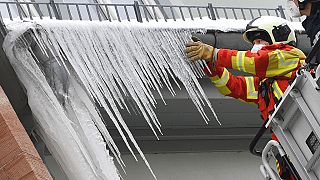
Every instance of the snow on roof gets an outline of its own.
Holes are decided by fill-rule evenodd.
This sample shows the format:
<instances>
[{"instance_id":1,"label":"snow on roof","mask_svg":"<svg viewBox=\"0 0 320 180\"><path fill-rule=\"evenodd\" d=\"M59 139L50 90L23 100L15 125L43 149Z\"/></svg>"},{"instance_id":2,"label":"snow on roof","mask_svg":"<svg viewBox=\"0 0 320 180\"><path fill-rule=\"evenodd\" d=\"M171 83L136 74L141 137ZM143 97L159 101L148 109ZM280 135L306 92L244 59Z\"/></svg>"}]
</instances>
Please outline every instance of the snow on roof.
<instances>
[{"instance_id":1,"label":"snow on roof","mask_svg":"<svg viewBox=\"0 0 320 180\"><path fill-rule=\"evenodd\" d=\"M179 19L175 21L172 19L168 19L166 22L164 19L160 19L157 21L151 19L148 23L144 18L142 23L138 22L135 20L131 20L130 22L126 20L122 20L121 22L115 21L110 22L108 21L102 21L105 23L111 23L115 25L120 24L124 25L126 24L132 26L137 26L147 28L185 28L214 30L218 30L224 32L241 32L245 30L246 26L250 20L238 19L227 19L223 18L215 20L210 19L207 17L203 17L202 19L198 18L194 18L194 21L187 17L185 20ZM296 31L304 31L301 22L290 22ZM8 19L4 19L5 24L9 26L12 23L21 21L20 19L16 19L12 21ZM52 20L44 18L43 22L48 23L52 23ZM92 21L92 23L102 23L99 21ZM82 22L84 21L72 20L74 22ZM60 20L63 21L70 21L68 20ZM31 21L29 20L23 20L26 21Z\"/></svg>"}]
</instances>

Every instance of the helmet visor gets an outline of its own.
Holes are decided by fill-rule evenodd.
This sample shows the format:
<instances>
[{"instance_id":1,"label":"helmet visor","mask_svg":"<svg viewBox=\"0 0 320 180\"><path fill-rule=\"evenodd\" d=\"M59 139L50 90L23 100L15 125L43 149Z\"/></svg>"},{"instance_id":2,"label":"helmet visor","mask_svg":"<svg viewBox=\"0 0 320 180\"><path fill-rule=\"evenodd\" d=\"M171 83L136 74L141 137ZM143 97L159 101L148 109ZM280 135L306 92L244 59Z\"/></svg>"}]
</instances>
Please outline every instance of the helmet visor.
<instances>
[{"instance_id":1,"label":"helmet visor","mask_svg":"<svg viewBox=\"0 0 320 180\"><path fill-rule=\"evenodd\" d=\"M254 31L247 31L246 34L247 39L248 39L252 44L254 40L259 39L266 41L270 44L272 44L272 41L269 35L266 31L262 30L256 30Z\"/></svg>"}]
</instances>

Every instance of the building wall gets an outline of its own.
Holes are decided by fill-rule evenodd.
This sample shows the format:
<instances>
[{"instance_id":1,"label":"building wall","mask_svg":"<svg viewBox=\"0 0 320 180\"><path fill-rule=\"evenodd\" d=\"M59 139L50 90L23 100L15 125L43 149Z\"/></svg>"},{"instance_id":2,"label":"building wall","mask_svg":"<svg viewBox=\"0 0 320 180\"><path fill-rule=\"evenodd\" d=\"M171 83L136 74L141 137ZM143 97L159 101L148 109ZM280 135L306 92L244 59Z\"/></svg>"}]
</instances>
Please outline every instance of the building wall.
<instances>
[{"instance_id":1,"label":"building wall","mask_svg":"<svg viewBox=\"0 0 320 180\"><path fill-rule=\"evenodd\" d=\"M210 153L190 153L168 154L150 154L146 155L158 179L159 180L230 180L256 180L263 179L259 171L259 167L261 162L260 158L254 156L247 152L214 152ZM152 178L142 161L137 163L134 160L130 155L123 156L127 166L126 168L127 176L123 175L124 179L137 180L151 180Z\"/></svg>"},{"instance_id":2,"label":"building wall","mask_svg":"<svg viewBox=\"0 0 320 180\"><path fill-rule=\"evenodd\" d=\"M256 180L263 179L260 173L259 168L261 163L261 159L252 155L248 152L240 152L218 152L196 153L156 154L145 154L154 172L159 180L232 180L236 179L239 180ZM153 180L153 177L140 157L137 163L132 156L130 154L121 156L126 164L125 169L127 173L126 175L119 169L122 173L123 180ZM54 160L51 156L46 156L46 163L56 180L64 180L68 179L62 174Z\"/></svg>"},{"instance_id":3,"label":"building wall","mask_svg":"<svg viewBox=\"0 0 320 180\"><path fill-rule=\"evenodd\" d=\"M32 142L18 118L15 112L1 86L0 87L0 180L7 180L27 179L40 180L53 180L35 148Z\"/></svg>"}]
</instances>

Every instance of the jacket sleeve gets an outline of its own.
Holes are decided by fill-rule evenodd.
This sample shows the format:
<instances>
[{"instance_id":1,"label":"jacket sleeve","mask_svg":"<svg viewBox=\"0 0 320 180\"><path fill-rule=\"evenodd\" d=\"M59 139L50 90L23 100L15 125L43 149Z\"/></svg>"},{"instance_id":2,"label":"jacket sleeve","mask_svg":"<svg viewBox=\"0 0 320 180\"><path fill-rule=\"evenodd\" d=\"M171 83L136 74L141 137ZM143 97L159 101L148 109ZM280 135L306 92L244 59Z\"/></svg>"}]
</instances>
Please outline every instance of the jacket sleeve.
<instances>
[{"instance_id":1,"label":"jacket sleeve","mask_svg":"<svg viewBox=\"0 0 320 180\"><path fill-rule=\"evenodd\" d=\"M271 49L260 49L257 53L253 53L250 51L243 51L224 49L220 49L217 55L215 64L218 66L235 69L241 71L249 73L260 78L272 77L279 76L291 77L293 71L299 67L300 67L302 62L304 62L305 57L304 53L300 50L287 45L288 46L281 47L279 44L280 48L276 48L277 46Z\"/></svg>"},{"instance_id":2,"label":"jacket sleeve","mask_svg":"<svg viewBox=\"0 0 320 180\"><path fill-rule=\"evenodd\" d=\"M248 76L233 76L231 72L229 72L226 68L222 67L213 67L213 63L211 61L208 65L210 72L206 69L204 69L205 73L207 74L211 81L218 90L224 95L228 96L250 103L257 103L258 101L258 87L259 79L258 77Z\"/></svg>"}]
</instances>

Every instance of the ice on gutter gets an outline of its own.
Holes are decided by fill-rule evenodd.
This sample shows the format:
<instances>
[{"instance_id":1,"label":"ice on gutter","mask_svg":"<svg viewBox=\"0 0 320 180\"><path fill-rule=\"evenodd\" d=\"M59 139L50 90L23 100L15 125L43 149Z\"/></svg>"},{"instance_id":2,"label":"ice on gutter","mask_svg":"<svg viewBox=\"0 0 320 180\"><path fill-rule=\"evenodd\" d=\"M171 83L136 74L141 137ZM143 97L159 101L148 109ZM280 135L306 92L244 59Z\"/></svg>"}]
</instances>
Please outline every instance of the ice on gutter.
<instances>
[{"instance_id":1,"label":"ice on gutter","mask_svg":"<svg viewBox=\"0 0 320 180\"><path fill-rule=\"evenodd\" d=\"M8 57L20 80L26 88L30 106L39 126L39 131L44 139L50 151L57 160L70 179L119 179L119 174L109 153L110 150L121 165L124 166L120 152L107 129L98 108L102 106L118 130L127 146L135 158L134 149L137 150L155 177L148 163L126 124L120 113L120 109L125 109L131 112L133 108L127 102L127 98L133 99L156 136L161 132L161 124L153 110L158 103L151 92L156 90L162 98L161 88L167 87L174 96L177 92L173 91L173 86L180 86L176 80L181 81L205 121L209 120L203 110L203 106L208 106L213 110L196 78L203 76L203 63L191 63L187 60L183 51L184 45L190 38L192 32L205 32L208 28L223 31L243 31L248 21L242 20L230 20L222 19L214 21L205 18L198 21L154 22L144 23L122 22L99 22L46 20L30 22L6 21L7 27L10 31L6 38L3 46ZM175 79L175 85L171 84L170 79ZM134 144L133 148L130 144L130 140ZM107 143L109 151L105 148Z\"/></svg>"}]
</instances>

